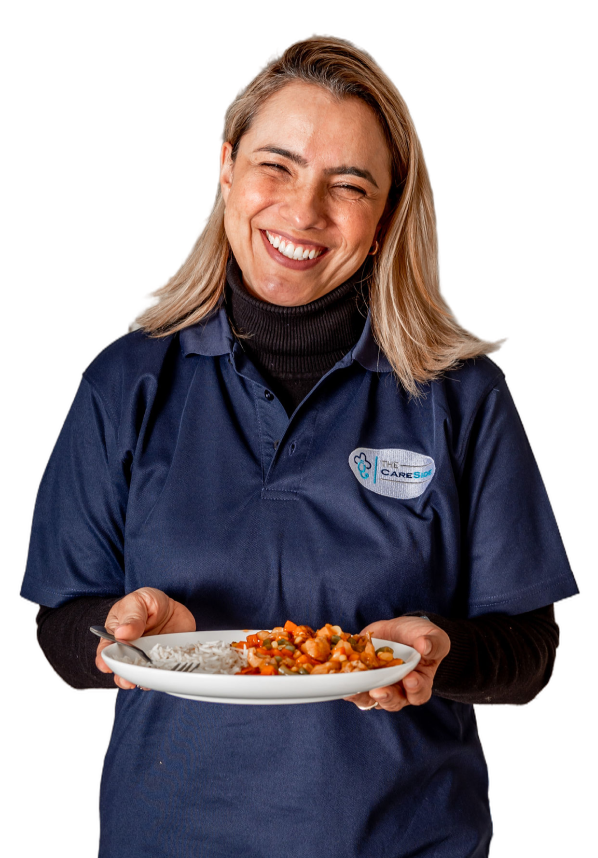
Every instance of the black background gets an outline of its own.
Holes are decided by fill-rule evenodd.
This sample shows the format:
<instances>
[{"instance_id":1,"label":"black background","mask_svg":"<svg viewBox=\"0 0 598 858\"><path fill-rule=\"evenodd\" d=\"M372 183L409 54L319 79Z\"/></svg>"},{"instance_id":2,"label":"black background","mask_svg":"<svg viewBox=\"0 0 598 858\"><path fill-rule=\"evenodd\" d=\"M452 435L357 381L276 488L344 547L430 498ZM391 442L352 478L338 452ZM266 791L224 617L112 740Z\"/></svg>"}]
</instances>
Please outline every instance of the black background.
<instances>
[{"instance_id":1,"label":"black background","mask_svg":"<svg viewBox=\"0 0 598 858\"><path fill-rule=\"evenodd\" d=\"M194 63L179 67L170 47L133 59L115 35L109 51L87 56L84 42L52 57L25 107L16 108L28 146L14 155L22 176L13 225L23 347L18 367L18 412L27 434L18 433L21 546L24 555L32 504L40 475L83 369L105 344L121 334L141 303L142 294L169 276L187 250L214 194L222 111L238 87L268 54L309 30L272 39L260 33L243 45L220 44L224 61L215 65L208 44L199 44ZM497 360L505 371L545 479L573 563L574 556L571 487L557 449L571 438L567 359L572 351L574 284L565 282L553 218L556 188L554 162L556 136L549 108L552 97L562 97L557 70L544 68L541 80L521 43L510 43L507 61L501 50L463 42L457 53L445 46L439 53L359 27L344 33L370 49L399 85L416 119L434 184L441 236L445 292L462 321L482 337L512 337ZM567 757L574 725L568 690L579 644L579 606L568 600L556 607L563 639L554 680L538 700L523 708L477 707L478 722L491 773L491 801L496 834L492 855L552 854L554 836L573 807L566 785L572 772ZM34 642L34 606L20 604L23 641L35 680L19 697L24 713L42 700L45 713L25 761L68 774L68 816L88 826L90 844L76 854L91 854L97 829L95 804L99 774L112 720L113 694L70 691L50 670ZM48 815L64 820L65 797L50 792L45 799Z\"/></svg>"}]
</instances>

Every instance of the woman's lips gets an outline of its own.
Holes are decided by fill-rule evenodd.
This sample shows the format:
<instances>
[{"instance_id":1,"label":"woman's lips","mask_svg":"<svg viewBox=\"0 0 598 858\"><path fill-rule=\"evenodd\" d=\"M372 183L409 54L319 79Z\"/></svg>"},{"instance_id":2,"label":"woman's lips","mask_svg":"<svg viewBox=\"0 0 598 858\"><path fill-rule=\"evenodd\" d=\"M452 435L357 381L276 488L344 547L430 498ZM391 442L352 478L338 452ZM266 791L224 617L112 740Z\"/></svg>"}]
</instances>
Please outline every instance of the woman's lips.
<instances>
[{"instance_id":1,"label":"woman's lips","mask_svg":"<svg viewBox=\"0 0 598 858\"><path fill-rule=\"evenodd\" d=\"M282 233L277 233L260 229L260 233L267 251L271 258L286 267L296 270L305 270L314 266L326 255L328 248L311 242L295 243ZM303 256L306 251L310 254L317 254L310 258L291 258L275 247L272 241L276 242L279 238L279 247L284 242L283 249L289 251L288 244L292 245L293 254L300 249Z\"/></svg>"}]
</instances>

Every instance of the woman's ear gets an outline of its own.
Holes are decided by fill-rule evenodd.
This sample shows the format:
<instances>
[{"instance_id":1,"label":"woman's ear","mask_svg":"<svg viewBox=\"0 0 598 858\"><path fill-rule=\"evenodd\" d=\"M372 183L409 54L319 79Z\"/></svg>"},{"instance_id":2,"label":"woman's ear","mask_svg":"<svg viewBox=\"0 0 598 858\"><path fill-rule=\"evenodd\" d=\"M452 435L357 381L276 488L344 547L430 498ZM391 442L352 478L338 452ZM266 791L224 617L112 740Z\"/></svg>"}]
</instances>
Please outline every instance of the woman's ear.
<instances>
[{"instance_id":1,"label":"woman's ear","mask_svg":"<svg viewBox=\"0 0 598 858\"><path fill-rule=\"evenodd\" d=\"M220 180L221 192L226 205L233 179L233 173L234 163L232 157L232 145L228 142L224 142L221 151L220 174Z\"/></svg>"}]
</instances>

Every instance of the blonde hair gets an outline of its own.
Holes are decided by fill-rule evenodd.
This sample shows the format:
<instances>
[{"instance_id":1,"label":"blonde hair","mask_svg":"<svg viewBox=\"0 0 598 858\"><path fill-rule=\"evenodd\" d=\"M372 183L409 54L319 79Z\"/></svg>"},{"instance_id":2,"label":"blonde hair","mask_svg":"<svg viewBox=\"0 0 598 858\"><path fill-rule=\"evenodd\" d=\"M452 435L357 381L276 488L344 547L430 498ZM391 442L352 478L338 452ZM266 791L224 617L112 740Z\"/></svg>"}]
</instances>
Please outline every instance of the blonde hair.
<instances>
[{"instance_id":1,"label":"blonde hair","mask_svg":"<svg viewBox=\"0 0 598 858\"><path fill-rule=\"evenodd\" d=\"M324 87L337 98L358 97L368 104L377 116L390 151L392 167L392 185L379 236L380 250L373 260L369 282L371 324L374 337L406 390L418 396L418 384L430 381L459 362L495 350L499 344L484 342L459 326L439 291L437 236L433 196L421 146L407 107L395 86L368 54L344 40L330 37L314 37L290 46L281 57L269 63L230 105L225 118L224 140L230 142L234 159L242 136L247 132L265 100L291 82L300 81ZM138 325L153 336L166 336L202 320L217 307L225 286L227 264L231 251L224 229L224 203L219 189L208 222L188 257L174 277L155 294L159 300L138 318Z\"/></svg>"}]
</instances>

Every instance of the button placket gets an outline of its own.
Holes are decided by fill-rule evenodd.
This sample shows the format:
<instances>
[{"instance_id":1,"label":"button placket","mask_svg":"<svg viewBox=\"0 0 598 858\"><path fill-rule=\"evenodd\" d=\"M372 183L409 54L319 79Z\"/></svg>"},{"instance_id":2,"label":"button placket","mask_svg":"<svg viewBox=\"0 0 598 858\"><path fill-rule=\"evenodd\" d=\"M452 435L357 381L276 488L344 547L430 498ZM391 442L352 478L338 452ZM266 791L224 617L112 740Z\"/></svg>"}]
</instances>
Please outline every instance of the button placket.
<instances>
[{"instance_id":1,"label":"button placket","mask_svg":"<svg viewBox=\"0 0 598 858\"><path fill-rule=\"evenodd\" d=\"M262 499L283 500L289 500L298 499L298 493L303 477L303 470L313 442L317 422L318 408L309 409L304 411L287 424L287 437L281 439L266 475L262 495Z\"/></svg>"},{"instance_id":2,"label":"button placket","mask_svg":"<svg viewBox=\"0 0 598 858\"><path fill-rule=\"evenodd\" d=\"M264 482L272 465L272 461L280 449L281 442L289 423L289 418L282 404L269 389L263 387L255 389L255 404L259 427L261 446L262 470Z\"/></svg>"}]
</instances>

